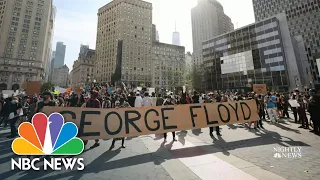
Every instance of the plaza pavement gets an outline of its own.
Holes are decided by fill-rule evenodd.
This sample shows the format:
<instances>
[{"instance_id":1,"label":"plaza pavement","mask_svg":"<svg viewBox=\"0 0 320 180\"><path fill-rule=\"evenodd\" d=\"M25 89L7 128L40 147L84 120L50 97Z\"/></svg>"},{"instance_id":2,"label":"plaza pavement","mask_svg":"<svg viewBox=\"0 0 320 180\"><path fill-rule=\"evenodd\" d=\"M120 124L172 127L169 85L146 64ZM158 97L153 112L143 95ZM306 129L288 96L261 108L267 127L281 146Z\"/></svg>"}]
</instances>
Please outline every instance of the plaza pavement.
<instances>
[{"instance_id":1,"label":"plaza pavement","mask_svg":"<svg viewBox=\"0 0 320 180\"><path fill-rule=\"evenodd\" d=\"M298 128L299 125L292 122L292 120L284 119L277 124L271 125L264 121L265 130L249 130L246 124L238 124L221 127L222 136L216 136L214 131L214 137L209 137L209 128L198 130L192 130L185 132L176 132L176 137L178 141L173 142L171 133L168 133L168 142L164 143L161 135L149 135L138 137L129 138L125 141L126 149L120 149L121 142L116 142L116 146L112 151L108 151L111 144L111 140L100 141L101 146L91 149L88 148L94 143L90 140L88 146L85 151L81 156L85 159L85 171L31 171L27 172L17 171L11 171L11 158L18 157L12 153L11 146L12 139L4 138L8 135L9 129L5 128L0 129L0 179L21 179L25 180L38 179L48 180L53 179L80 179L89 180L94 179L109 180L165 180L169 179L182 180L206 180L227 179L234 180L241 179L245 180L258 179L267 180L288 179L292 180L297 179L301 180L308 179L318 180L320 176L320 137L311 133L307 130ZM297 147L301 148L302 158L274 158L275 153L274 148L280 147Z\"/></svg>"}]
</instances>

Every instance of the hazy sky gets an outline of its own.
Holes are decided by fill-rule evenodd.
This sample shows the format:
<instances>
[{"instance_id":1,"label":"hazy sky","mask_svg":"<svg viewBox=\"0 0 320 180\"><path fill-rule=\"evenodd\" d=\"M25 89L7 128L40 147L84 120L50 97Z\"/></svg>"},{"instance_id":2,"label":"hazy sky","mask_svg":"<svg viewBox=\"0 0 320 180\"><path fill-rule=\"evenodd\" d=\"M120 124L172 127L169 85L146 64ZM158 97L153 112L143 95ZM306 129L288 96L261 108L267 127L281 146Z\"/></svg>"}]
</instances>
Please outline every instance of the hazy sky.
<instances>
[{"instance_id":1,"label":"hazy sky","mask_svg":"<svg viewBox=\"0 0 320 180\"><path fill-rule=\"evenodd\" d=\"M66 45L66 53L65 62L71 71L73 62L77 59L80 47L80 44L84 44L89 45L91 49L95 49L97 22L97 13L99 8L111 1L112 0L53 0L53 4L56 6L57 10L53 43L53 50L55 50L56 42L61 41ZM177 30L180 34L181 44L186 47L186 51L192 51L192 40L191 17L191 8L197 5L197 0L146 0L153 3L153 24L156 24L160 39L161 42L168 43L172 43L172 33L175 27L175 20L177 23ZM244 26L254 22L254 17L252 4L252 0L217 0L223 5L225 13L231 18L235 26L235 28Z\"/></svg>"}]
</instances>

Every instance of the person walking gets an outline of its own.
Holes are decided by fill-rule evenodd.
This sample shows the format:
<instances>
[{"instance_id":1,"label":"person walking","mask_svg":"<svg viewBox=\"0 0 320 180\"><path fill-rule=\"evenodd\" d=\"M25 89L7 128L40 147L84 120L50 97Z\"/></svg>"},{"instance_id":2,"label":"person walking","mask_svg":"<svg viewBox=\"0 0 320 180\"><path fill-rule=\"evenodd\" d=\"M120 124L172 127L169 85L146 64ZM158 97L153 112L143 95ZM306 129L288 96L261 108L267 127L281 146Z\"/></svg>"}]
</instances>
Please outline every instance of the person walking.
<instances>
[{"instance_id":1,"label":"person walking","mask_svg":"<svg viewBox=\"0 0 320 180\"><path fill-rule=\"evenodd\" d=\"M278 122L278 118L276 110L276 107L277 99L274 95L273 96L271 92L266 93L268 94L265 98L265 102L267 107L267 111L270 119L270 123Z\"/></svg>"}]
</instances>

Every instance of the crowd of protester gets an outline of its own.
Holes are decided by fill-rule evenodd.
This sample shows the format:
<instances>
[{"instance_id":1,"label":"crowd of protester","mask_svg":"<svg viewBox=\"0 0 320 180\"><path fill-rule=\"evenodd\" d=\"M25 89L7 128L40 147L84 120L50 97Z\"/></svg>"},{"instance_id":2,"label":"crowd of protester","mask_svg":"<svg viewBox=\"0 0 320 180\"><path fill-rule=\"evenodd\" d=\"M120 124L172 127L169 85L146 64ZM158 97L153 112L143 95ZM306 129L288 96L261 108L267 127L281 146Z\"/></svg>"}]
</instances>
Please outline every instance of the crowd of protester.
<instances>
[{"instance_id":1,"label":"crowd of protester","mask_svg":"<svg viewBox=\"0 0 320 180\"><path fill-rule=\"evenodd\" d=\"M24 121L31 121L32 117L35 113L41 112L45 106L75 107L90 108L119 108L138 107L161 106L181 104L213 103L218 102L227 102L249 100L254 100L256 101L260 119L257 121L249 123L249 128L256 130L263 127L263 121L269 120L270 123L276 123L282 118L290 118L288 110L292 111L295 123L301 123L300 128L310 129L312 128L311 132L319 135L320 129L319 125L320 117L320 93L313 89L308 92L300 92L296 90L290 93L275 93L269 92L265 95L253 93L242 93L226 91L227 92L213 92L206 94L195 92L191 94L185 93L176 94L170 93L162 93L158 94L141 91L129 92L121 90L111 93L101 93L101 88L94 87L92 90L79 94L71 93L70 95L66 94L54 95L51 92L47 91L38 96L21 96L11 97L4 99L2 94L0 98L0 125L6 126L10 123L11 131L11 135L7 138L13 138L17 136L17 126ZM121 146L125 149L124 138L113 139L110 149L114 147L116 141L121 139ZM220 128L216 126L216 135L221 136ZM297 102L299 106L293 106L289 103L293 101ZM210 127L210 136L213 136L214 127ZM98 138L93 146L99 146ZM174 142L175 140L175 132L172 132ZM167 135L165 132L164 139L166 141ZM307 112L310 116L310 119L307 118ZM83 143L87 144L87 140Z\"/></svg>"}]
</instances>

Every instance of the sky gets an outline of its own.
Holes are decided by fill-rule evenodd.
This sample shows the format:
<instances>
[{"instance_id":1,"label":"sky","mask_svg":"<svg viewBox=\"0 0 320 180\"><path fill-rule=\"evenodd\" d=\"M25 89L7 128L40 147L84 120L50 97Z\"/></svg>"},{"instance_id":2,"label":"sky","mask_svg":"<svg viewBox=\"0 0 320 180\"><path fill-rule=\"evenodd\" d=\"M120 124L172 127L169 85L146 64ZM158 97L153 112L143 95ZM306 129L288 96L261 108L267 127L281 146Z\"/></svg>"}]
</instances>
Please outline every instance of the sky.
<instances>
[{"instance_id":1,"label":"sky","mask_svg":"<svg viewBox=\"0 0 320 180\"><path fill-rule=\"evenodd\" d=\"M53 0L53 5L56 6L57 10L55 22L54 35L52 47L54 51L56 48L56 43L60 41L66 45L66 52L65 61L71 72L73 63L77 58L79 53L81 44L89 45L91 49L95 49L97 24L97 15L98 9L111 1L112 0ZM186 52L188 51L192 52L192 39L191 8L197 5L197 0L145 0L153 4L153 24L155 24L159 33L160 42L172 44L172 34L175 30L175 21L177 25L177 31L180 32L180 37L181 45L186 47ZM239 28L245 26L254 22L254 15L253 11L252 0L217 0L223 5L225 14L229 16L234 24L235 28Z\"/></svg>"}]
</instances>

